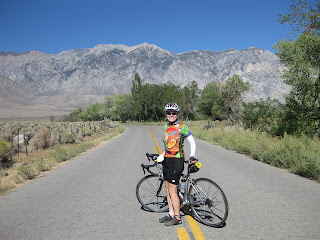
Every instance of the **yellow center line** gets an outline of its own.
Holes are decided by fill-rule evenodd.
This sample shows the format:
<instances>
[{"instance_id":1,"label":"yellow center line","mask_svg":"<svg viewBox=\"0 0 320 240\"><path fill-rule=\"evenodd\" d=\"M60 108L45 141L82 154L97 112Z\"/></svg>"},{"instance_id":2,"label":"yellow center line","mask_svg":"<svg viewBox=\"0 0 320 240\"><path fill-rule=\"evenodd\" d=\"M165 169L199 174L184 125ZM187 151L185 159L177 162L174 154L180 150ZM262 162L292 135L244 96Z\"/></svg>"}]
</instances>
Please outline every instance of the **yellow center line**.
<instances>
[{"instance_id":1,"label":"yellow center line","mask_svg":"<svg viewBox=\"0 0 320 240\"><path fill-rule=\"evenodd\" d=\"M196 240L205 240L205 239L200 229L200 228L197 223L191 216L188 215L186 216L190 227L191 227L193 234Z\"/></svg>"},{"instance_id":2,"label":"yellow center line","mask_svg":"<svg viewBox=\"0 0 320 240\"><path fill-rule=\"evenodd\" d=\"M189 236L187 232L186 228L177 228L178 236L179 236L179 240L190 240Z\"/></svg>"},{"instance_id":3,"label":"yellow center line","mask_svg":"<svg viewBox=\"0 0 320 240\"><path fill-rule=\"evenodd\" d=\"M156 147L154 147L156 153L161 154L162 152L160 147L156 139L155 138L155 137L151 129L147 127L146 127L151 133L151 137L152 137L156 145Z\"/></svg>"}]
</instances>

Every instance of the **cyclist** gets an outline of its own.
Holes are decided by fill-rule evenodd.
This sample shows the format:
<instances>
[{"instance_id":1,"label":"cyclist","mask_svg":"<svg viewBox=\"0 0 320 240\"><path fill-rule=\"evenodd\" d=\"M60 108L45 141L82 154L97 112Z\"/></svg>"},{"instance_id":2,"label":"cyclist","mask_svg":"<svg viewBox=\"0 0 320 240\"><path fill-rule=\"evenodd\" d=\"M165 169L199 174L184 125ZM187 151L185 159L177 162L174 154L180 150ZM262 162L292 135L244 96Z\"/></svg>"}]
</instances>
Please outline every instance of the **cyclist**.
<instances>
[{"instance_id":1,"label":"cyclist","mask_svg":"<svg viewBox=\"0 0 320 240\"><path fill-rule=\"evenodd\" d=\"M164 177L168 203L169 209L169 214L158 220L166 226L171 226L183 223L182 222L180 214L180 201L179 197L177 193L177 187L179 183L180 178L184 169L184 158L183 143L186 137L191 147L190 155L189 164L196 162L195 156L196 146L194 139L191 132L188 127L184 124L178 121L179 114L180 110L179 106L175 103L168 103L165 107L164 112L165 110L168 122L165 126L165 131L164 135L163 140L165 146L165 150L157 159L158 163L163 161L163 173Z\"/></svg>"}]
</instances>

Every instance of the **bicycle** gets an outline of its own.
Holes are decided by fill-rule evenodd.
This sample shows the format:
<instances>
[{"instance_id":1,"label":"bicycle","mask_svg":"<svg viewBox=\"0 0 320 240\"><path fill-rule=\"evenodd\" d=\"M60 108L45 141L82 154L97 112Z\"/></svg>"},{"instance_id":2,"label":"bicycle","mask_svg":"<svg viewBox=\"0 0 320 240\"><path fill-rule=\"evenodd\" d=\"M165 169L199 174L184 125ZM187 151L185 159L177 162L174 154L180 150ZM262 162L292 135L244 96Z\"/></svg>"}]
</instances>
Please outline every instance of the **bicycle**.
<instances>
[{"instance_id":1,"label":"bicycle","mask_svg":"<svg viewBox=\"0 0 320 240\"><path fill-rule=\"evenodd\" d=\"M213 181L207 178L201 178L195 179L191 178L189 164L187 174L182 175L178 188L178 195L181 201L181 207L186 206L190 206L195 219L206 225L214 227L220 227L224 225L228 215L228 204L226 196L220 187ZM151 165L140 164L145 174L145 170L151 174L142 178L138 183L136 189L136 195L139 202L145 210L153 212L164 212L168 211L168 206L164 181L162 171L161 163L156 162ZM155 161L159 155L146 153L147 159L150 161ZM154 172L149 169L156 166L158 172Z\"/></svg>"}]
</instances>

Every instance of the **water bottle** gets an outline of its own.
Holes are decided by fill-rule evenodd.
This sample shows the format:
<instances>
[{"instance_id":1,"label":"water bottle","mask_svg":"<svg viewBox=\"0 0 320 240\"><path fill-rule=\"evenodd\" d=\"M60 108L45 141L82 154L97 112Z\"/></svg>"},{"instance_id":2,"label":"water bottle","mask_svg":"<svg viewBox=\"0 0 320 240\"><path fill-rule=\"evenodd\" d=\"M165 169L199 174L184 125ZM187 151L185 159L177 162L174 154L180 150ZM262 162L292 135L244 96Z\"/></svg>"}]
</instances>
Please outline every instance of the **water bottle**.
<instances>
[{"instance_id":1,"label":"water bottle","mask_svg":"<svg viewBox=\"0 0 320 240\"><path fill-rule=\"evenodd\" d=\"M186 185L186 179L182 179L180 185L180 191L183 195L184 194Z\"/></svg>"}]
</instances>

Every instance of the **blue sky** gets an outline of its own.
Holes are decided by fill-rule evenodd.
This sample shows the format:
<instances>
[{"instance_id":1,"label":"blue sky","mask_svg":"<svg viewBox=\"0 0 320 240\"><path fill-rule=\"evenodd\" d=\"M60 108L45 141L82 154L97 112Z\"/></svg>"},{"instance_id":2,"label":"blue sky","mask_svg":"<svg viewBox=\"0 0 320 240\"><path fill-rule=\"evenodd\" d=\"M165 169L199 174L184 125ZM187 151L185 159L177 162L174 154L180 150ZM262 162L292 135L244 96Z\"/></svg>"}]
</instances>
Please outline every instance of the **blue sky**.
<instances>
[{"instance_id":1,"label":"blue sky","mask_svg":"<svg viewBox=\"0 0 320 240\"><path fill-rule=\"evenodd\" d=\"M1 11L0 18L0 51L26 52L32 50L37 50L48 53L58 53L70 49L91 48L99 44L123 44L129 46L134 46L145 42L156 45L161 48L177 53L185 52L191 50L202 50L219 51L231 48L240 50L252 47L262 48L274 52L271 45L276 44L278 40L289 37L290 26L282 26L279 22L279 14L287 13L292 2L291 0L177 0L81 0L0 0L0 7Z\"/></svg>"}]
</instances>

